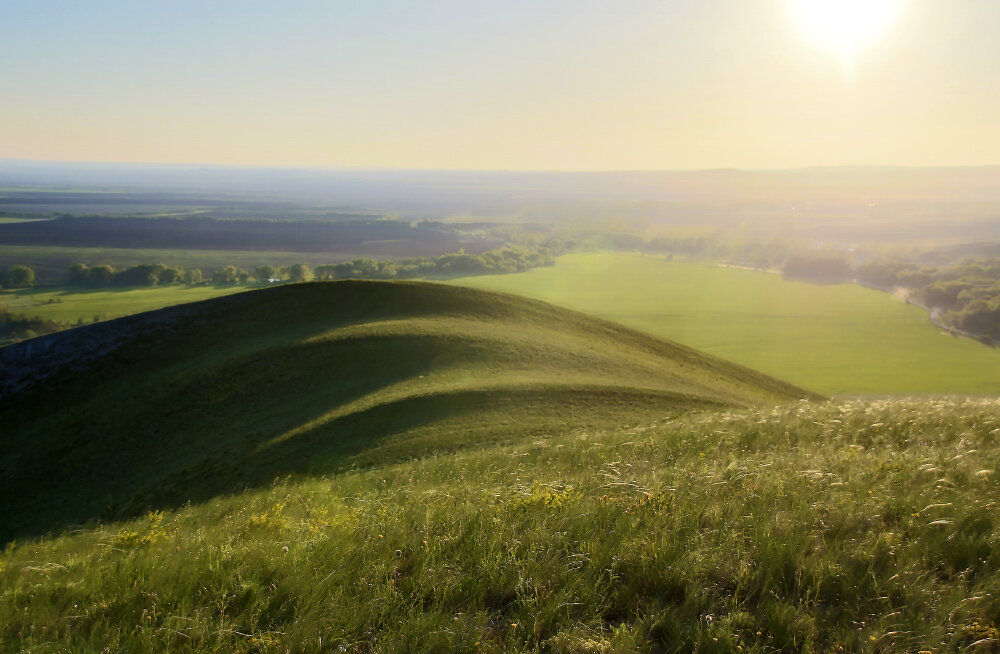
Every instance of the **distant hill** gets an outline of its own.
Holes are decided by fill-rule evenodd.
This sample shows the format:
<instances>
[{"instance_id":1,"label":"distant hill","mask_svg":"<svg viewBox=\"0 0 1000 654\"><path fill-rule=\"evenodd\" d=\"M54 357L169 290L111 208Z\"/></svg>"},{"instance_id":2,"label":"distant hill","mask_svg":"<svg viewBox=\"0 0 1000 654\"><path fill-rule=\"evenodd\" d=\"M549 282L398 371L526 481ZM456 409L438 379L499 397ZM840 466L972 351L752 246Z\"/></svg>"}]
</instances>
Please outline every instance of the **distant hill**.
<instances>
[{"instance_id":1,"label":"distant hill","mask_svg":"<svg viewBox=\"0 0 1000 654\"><path fill-rule=\"evenodd\" d=\"M0 424L4 425L0 458L2 541L95 520L132 516L150 508L171 507L266 483L281 475L331 472L514 437L636 424L693 409L771 404L813 395L749 369L610 323L543 303L513 296L426 283L332 282L282 286L157 311L35 339L0 350Z\"/></svg>"}]
</instances>

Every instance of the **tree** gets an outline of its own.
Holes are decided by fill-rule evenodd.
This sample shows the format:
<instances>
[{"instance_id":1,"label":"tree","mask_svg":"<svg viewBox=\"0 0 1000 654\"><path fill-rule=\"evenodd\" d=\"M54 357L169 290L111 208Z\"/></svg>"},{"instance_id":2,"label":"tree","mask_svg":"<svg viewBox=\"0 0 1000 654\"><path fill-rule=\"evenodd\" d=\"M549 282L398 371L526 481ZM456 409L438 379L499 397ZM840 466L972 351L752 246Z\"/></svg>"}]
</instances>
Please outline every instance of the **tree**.
<instances>
[{"instance_id":1,"label":"tree","mask_svg":"<svg viewBox=\"0 0 1000 654\"><path fill-rule=\"evenodd\" d=\"M313 271L315 279L324 280L332 280L337 278L337 267L334 265L322 265L314 267Z\"/></svg>"},{"instance_id":2,"label":"tree","mask_svg":"<svg viewBox=\"0 0 1000 654\"><path fill-rule=\"evenodd\" d=\"M312 278L312 273L309 267L306 264L298 263L287 268L289 281L296 282L302 282L307 281Z\"/></svg>"},{"instance_id":3,"label":"tree","mask_svg":"<svg viewBox=\"0 0 1000 654\"><path fill-rule=\"evenodd\" d=\"M222 269L214 271L212 275L212 281L217 284L228 283L236 283L239 273L238 269L234 266L230 265Z\"/></svg>"},{"instance_id":4,"label":"tree","mask_svg":"<svg viewBox=\"0 0 1000 654\"><path fill-rule=\"evenodd\" d=\"M109 265L103 264L90 268L89 273L90 284L96 286L106 286L111 284L115 274L114 269Z\"/></svg>"},{"instance_id":5,"label":"tree","mask_svg":"<svg viewBox=\"0 0 1000 654\"><path fill-rule=\"evenodd\" d=\"M113 282L117 285L122 286L154 286L158 284L160 280L160 275L166 270L166 266L162 264L140 264L115 273Z\"/></svg>"},{"instance_id":6,"label":"tree","mask_svg":"<svg viewBox=\"0 0 1000 654\"><path fill-rule=\"evenodd\" d=\"M196 284L201 282L203 278L202 271L199 269L189 269L185 271L183 279L184 283L189 284Z\"/></svg>"},{"instance_id":7,"label":"tree","mask_svg":"<svg viewBox=\"0 0 1000 654\"><path fill-rule=\"evenodd\" d=\"M253 272L253 275L256 280L261 282L265 282L276 277L277 271L273 266L267 265L262 265L255 268Z\"/></svg>"},{"instance_id":8,"label":"tree","mask_svg":"<svg viewBox=\"0 0 1000 654\"><path fill-rule=\"evenodd\" d=\"M76 286L87 286L90 282L90 269L86 264L78 263L70 267L69 271L68 284Z\"/></svg>"},{"instance_id":9,"label":"tree","mask_svg":"<svg viewBox=\"0 0 1000 654\"><path fill-rule=\"evenodd\" d=\"M378 272L374 275L378 279L392 279L396 277L398 273L396 264L392 261L379 261Z\"/></svg>"},{"instance_id":10,"label":"tree","mask_svg":"<svg viewBox=\"0 0 1000 654\"><path fill-rule=\"evenodd\" d=\"M23 265L14 265L9 268L6 276L8 285L14 288L30 286L34 284L35 278L35 273L30 267Z\"/></svg>"},{"instance_id":11,"label":"tree","mask_svg":"<svg viewBox=\"0 0 1000 654\"><path fill-rule=\"evenodd\" d=\"M446 255L440 256L438 262L439 270L444 273L459 274L472 274L484 272L488 270L486 262L481 256L464 254L461 250L459 254Z\"/></svg>"},{"instance_id":12,"label":"tree","mask_svg":"<svg viewBox=\"0 0 1000 654\"><path fill-rule=\"evenodd\" d=\"M184 272L182 268L178 266L165 268L159 275L158 280L159 284L172 284L181 282L184 276Z\"/></svg>"}]
</instances>

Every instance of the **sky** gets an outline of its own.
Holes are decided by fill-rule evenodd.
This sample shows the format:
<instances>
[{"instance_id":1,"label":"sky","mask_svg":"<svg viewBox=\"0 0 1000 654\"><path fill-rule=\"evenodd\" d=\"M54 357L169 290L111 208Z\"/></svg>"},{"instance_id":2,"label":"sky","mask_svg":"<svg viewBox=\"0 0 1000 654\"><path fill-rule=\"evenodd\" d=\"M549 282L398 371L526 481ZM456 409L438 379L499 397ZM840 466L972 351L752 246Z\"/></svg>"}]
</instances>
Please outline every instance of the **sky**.
<instances>
[{"instance_id":1,"label":"sky","mask_svg":"<svg viewBox=\"0 0 1000 654\"><path fill-rule=\"evenodd\" d=\"M1000 159L1000 0L905 0L897 20L846 67L843 58L799 27L786 0L422 0L308 0L258 1L10 0L0 3L0 158L59 160L371 168L515 170L655 170L721 168L785 168L820 165L995 165Z\"/></svg>"}]
</instances>

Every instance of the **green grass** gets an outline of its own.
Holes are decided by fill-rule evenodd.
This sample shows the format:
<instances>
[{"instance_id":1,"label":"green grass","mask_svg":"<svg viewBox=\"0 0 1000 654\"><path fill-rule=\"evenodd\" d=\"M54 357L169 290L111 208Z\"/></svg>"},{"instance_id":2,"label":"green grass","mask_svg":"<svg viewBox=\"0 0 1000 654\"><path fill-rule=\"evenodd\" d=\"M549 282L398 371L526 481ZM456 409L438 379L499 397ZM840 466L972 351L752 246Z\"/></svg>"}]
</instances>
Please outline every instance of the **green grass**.
<instances>
[{"instance_id":1,"label":"green grass","mask_svg":"<svg viewBox=\"0 0 1000 654\"><path fill-rule=\"evenodd\" d=\"M170 507L269 482L277 475L335 471L530 434L546 435L577 427L618 426L701 408L772 403L810 395L806 392L747 369L597 319L527 299L438 284L371 282L331 282L279 286L188 305L177 324L156 331L142 326L162 316L139 317L120 328L135 339L79 373L70 373L0 405L0 424L6 425L0 445L0 541L94 520L132 515L148 507ZM116 326L97 325L61 335L81 340L69 350L93 348L93 334Z\"/></svg>"},{"instance_id":2,"label":"green grass","mask_svg":"<svg viewBox=\"0 0 1000 654\"><path fill-rule=\"evenodd\" d=\"M1000 532L997 527L1000 407L995 400L800 403L786 408L704 412L612 430L582 429L532 435L510 442L334 475L279 481L272 486L126 522L93 526L72 534L19 543L0 555L0 649L5 651L380 652L996 652L1000 621Z\"/></svg>"},{"instance_id":3,"label":"green grass","mask_svg":"<svg viewBox=\"0 0 1000 654\"><path fill-rule=\"evenodd\" d=\"M0 304L4 304L13 312L74 325L79 320L90 323L96 316L103 320L148 311L165 307L223 296L260 287L256 284L243 285L235 284L218 285L207 284L194 286L174 285L158 287L91 289L77 289L66 287L43 287L13 290L0 295Z\"/></svg>"},{"instance_id":4,"label":"green grass","mask_svg":"<svg viewBox=\"0 0 1000 654\"><path fill-rule=\"evenodd\" d=\"M931 325L925 312L882 293L853 285L819 285L787 281L776 275L638 255L589 252L561 257L555 266L519 274L472 277L455 281L461 285L523 294L595 315L720 356L825 394L1000 394L1000 350L946 334Z\"/></svg>"},{"instance_id":5,"label":"green grass","mask_svg":"<svg viewBox=\"0 0 1000 654\"><path fill-rule=\"evenodd\" d=\"M172 310L179 320L166 324L163 313L131 319L126 343L86 366L71 362L61 376L0 402L0 541L0 651L383 652L995 652L1000 636L1000 446L1000 401L981 399L823 401L767 376L624 327L530 299L435 283L337 282L281 286L220 298ZM109 324L63 333L89 346Z\"/></svg>"}]
</instances>

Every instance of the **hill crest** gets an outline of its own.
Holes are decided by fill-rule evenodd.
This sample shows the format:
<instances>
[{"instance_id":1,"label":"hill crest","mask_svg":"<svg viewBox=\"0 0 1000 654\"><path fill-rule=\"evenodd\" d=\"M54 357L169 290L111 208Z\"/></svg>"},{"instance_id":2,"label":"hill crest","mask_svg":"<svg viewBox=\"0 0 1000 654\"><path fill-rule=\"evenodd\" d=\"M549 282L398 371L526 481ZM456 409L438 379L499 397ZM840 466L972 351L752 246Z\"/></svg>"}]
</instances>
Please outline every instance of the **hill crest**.
<instances>
[{"instance_id":1,"label":"hill crest","mask_svg":"<svg viewBox=\"0 0 1000 654\"><path fill-rule=\"evenodd\" d=\"M13 389L0 409L0 419L12 427L0 444L0 497L21 499L3 510L16 518L4 539L90 521L135 515L147 509L174 506L267 483L285 475L321 474L527 435L638 424L696 409L769 404L816 396L746 368L590 316L515 296L431 283L348 281L281 286L175 307L21 343L0 352L5 361L20 361L21 372L37 360L48 361L37 376L45 382Z\"/></svg>"}]
</instances>

